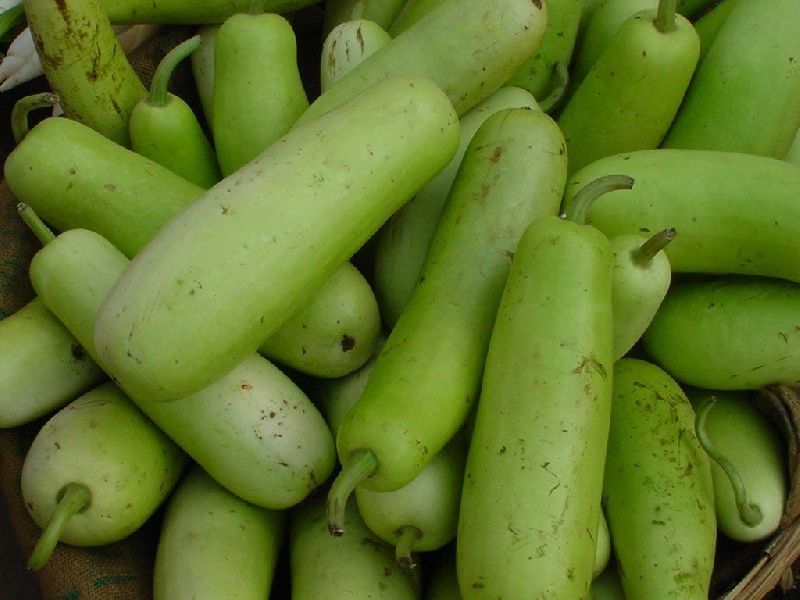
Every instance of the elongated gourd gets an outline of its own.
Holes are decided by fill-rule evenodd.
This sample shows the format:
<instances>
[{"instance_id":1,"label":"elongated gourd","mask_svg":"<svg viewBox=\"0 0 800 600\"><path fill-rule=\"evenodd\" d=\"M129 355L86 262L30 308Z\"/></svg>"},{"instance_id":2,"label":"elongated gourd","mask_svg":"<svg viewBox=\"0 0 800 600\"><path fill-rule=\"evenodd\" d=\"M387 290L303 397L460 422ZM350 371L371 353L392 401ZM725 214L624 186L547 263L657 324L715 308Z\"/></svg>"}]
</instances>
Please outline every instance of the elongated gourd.
<instances>
[{"instance_id":1,"label":"elongated gourd","mask_svg":"<svg viewBox=\"0 0 800 600\"><path fill-rule=\"evenodd\" d=\"M37 124L11 153L4 164L6 181L17 199L33 208L42 219L60 231L81 227L99 233L130 258L134 256L165 224L204 192L202 188L183 179L162 166L109 140L88 127L70 119L49 118ZM344 262L316 292L312 299L271 336L263 341L259 349L266 356L302 372L323 377L341 376L359 367L373 351L380 323L376 298L366 280L351 263Z\"/></svg>"},{"instance_id":2,"label":"elongated gourd","mask_svg":"<svg viewBox=\"0 0 800 600\"><path fill-rule=\"evenodd\" d=\"M229 372L313 295L316 289L376 231L390 215L451 158L457 146L457 118L448 99L432 82L417 76L398 76L382 81L333 112L289 133L237 172L221 181L165 226L132 261L106 301L96 323L96 346L108 369L132 396L165 401L187 396Z\"/></svg>"},{"instance_id":3,"label":"elongated gourd","mask_svg":"<svg viewBox=\"0 0 800 600\"><path fill-rule=\"evenodd\" d=\"M222 598L235 598L239 600L262 600L268 597L285 536L287 512L261 508L248 503L221 486L195 464L181 480L167 503L161 524L154 565L153 582L153 600L212 600Z\"/></svg>"},{"instance_id":4,"label":"elongated gourd","mask_svg":"<svg viewBox=\"0 0 800 600\"><path fill-rule=\"evenodd\" d=\"M39 298L35 298L19 310L0 321L0 428L11 428L25 424L56 410L90 389L100 384L106 376L75 338L46 307Z\"/></svg>"},{"instance_id":5,"label":"elongated gourd","mask_svg":"<svg viewBox=\"0 0 800 600\"><path fill-rule=\"evenodd\" d=\"M651 363L639 359L623 358L615 363L613 405L603 489L603 500L614 551L626 598L632 600L674 599L689 600L707 600L716 547L717 528L709 459L694 436L694 413L685 393L667 373Z\"/></svg>"},{"instance_id":6,"label":"elongated gourd","mask_svg":"<svg viewBox=\"0 0 800 600\"><path fill-rule=\"evenodd\" d=\"M284 509L299 502L330 475L335 463L334 443L327 424L304 393L280 370L258 354L252 354L226 376L193 395L169 403L133 398L139 408L216 480L238 496L259 506L274 509ZM93 328L101 305L128 263L128 259L102 237L88 230L73 229L59 235L35 255L31 263L31 281L42 301L72 332L101 367L105 367L93 344Z\"/></svg>"},{"instance_id":7,"label":"elongated gourd","mask_svg":"<svg viewBox=\"0 0 800 600\"><path fill-rule=\"evenodd\" d=\"M800 237L800 205L797 201L797 191L800 187L800 167L781 160L741 153L697 150L655 149L621 154L597 160L572 175L565 190L564 206L568 208L575 193L587 182L607 174L625 174L636 181L631 189L612 191L600 198L589 208L587 220L608 236L627 234L650 235L672 227L679 233L665 249L673 272L732 273L771 276L800 282L800 264L795 258Z\"/></svg>"},{"instance_id":8,"label":"elongated gourd","mask_svg":"<svg viewBox=\"0 0 800 600\"><path fill-rule=\"evenodd\" d=\"M263 13L259 14L236 14L225 20L216 33L214 40L214 78L212 115L210 123L217 155L223 176L227 176L260 154L264 149L286 133L309 104L300 76L297 61L297 46L294 32L288 20L277 14Z\"/></svg>"},{"instance_id":9,"label":"elongated gourd","mask_svg":"<svg viewBox=\"0 0 800 600\"><path fill-rule=\"evenodd\" d=\"M530 221L557 214L566 166L562 136L554 121L544 113L527 109L508 109L489 116L469 143L423 267L422 277L378 357L360 399L348 413L337 434L337 450L343 468L332 487L330 498L331 531L340 534L341 511L355 485L374 491L393 491L409 483L462 427L477 397L492 325L516 244Z\"/></svg>"},{"instance_id":10,"label":"elongated gourd","mask_svg":"<svg viewBox=\"0 0 800 600\"><path fill-rule=\"evenodd\" d=\"M460 116L500 87L538 47L545 30L547 16L546 5L540 0L497 0L488 6L484 0L447 0L395 38L319 96L298 120L300 125L325 113L382 79L400 73L413 73L428 78L443 90Z\"/></svg>"},{"instance_id":11,"label":"elongated gourd","mask_svg":"<svg viewBox=\"0 0 800 600\"><path fill-rule=\"evenodd\" d=\"M31 558L31 568L40 568L47 560L57 540L71 545L84 546L104 545L123 539L135 531L156 511L175 485L186 464L184 453L140 411L117 386L108 381L79 397L50 418L34 439L23 464L20 481L22 498L30 515L39 526L46 529Z\"/></svg>"},{"instance_id":12,"label":"elongated gourd","mask_svg":"<svg viewBox=\"0 0 800 600\"><path fill-rule=\"evenodd\" d=\"M480 125L494 113L504 109L525 107L533 109L539 108L535 98L525 89L514 86L503 86L462 116L459 121L460 136L458 149L450 162L391 217L377 235L374 251L373 284L383 320L389 327L393 327L406 304L419 278L423 263L449 193L468 145Z\"/></svg>"},{"instance_id":13,"label":"elongated gourd","mask_svg":"<svg viewBox=\"0 0 800 600\"><path fill-rule=\"evenodd\" d=\"M607 46L569 98L558 117L558 123L566 137L570 174L598 158L618 153L659 147L677 112L695 69L699 53L699 39L690 22L684 17L675 13L675 0L660 0L657 9L638 12L621 24Z\"/></svg>"},{"instance_id":14,"label":"elongated gourd","mask_svg":"<svg viewBox=\"0 0 800 600\"><path fill-rule=\"evenodd\" d=\"M166 54L159 63L153 76L149 93L133 106L128 125L132 150L157 162L184 178L202 187L209 187L220 179L220 172L214 150L192 108L181 97L169 92L168 87L171 74L179 63L197 49L201 41L200 35L196 35L180 43Z\"/></svg>"},{"instance_id":15,"label":"elongated gourd","mask_svg":"<svg viewBox=\"0 0 800 600\"><path fill-rule=\"evenodd\" d=\"M662 146L668 148L694 148L746 153L781 158L785 155L800 124L800 40L796 26L800 21L800 4L795 0L748 0L735 3L717 34L693 80L682 105Z\"/></svg>"},{"instance_id":16,"label":"elongated gourd","mask_svg":"<svg viewBox=\"0 0 800 600\"><path fill-rule=\"evenodd\" d=\"M584 22L570 69L572 88L580 83L605 49L622 24L636 13L647 10L656 10L659 0L584 0L584 4L591 4ZM690 20L716 0L677 0L676 9L679 14Z\"/></svg>"},{"instance_id":17,"label":"elongated gourd","mask_svg":"<svg viewBox=\"0 0 800 600\"><path fill-rule=\"evenodd\" d=\"M131 66L112 28L101 0L67 0L56 2L49 0L25 0L24 5L26 17L44 73L50 85L59 98L66 115L85 124L122 145L129 145L128 122L134 105L146 95L146 89Z\"/></svg>"},{"instance_id":18,"label":"elongated gourd","mask_svg":"<svg viewBox=\"0 0 800 600\"><path fill-rule=\"evenodd\" d=\"M518 244L492 334L467 460L457 537L457 571L464 600L523 597L557 599L586 598L592 579L601 507L602 477L611 408L612 333L611 326L611 252L608 240L593 227L552 216L532 222Z\"/></svg>"},{"instance_id":19,"label":"elongated gourd","mask_svg":"<svg viewBox=\"0 0 800 600\"><path fill-rule=\"evenodd\" d=\"M720 276L716 278L680 281L673 284L642 339L643 348L649 357L682 383L712 390L747 390L773 384L800 385L800 330L797 323L800 310L800 284L775 278Z\"/></svg>"}]
</instances>

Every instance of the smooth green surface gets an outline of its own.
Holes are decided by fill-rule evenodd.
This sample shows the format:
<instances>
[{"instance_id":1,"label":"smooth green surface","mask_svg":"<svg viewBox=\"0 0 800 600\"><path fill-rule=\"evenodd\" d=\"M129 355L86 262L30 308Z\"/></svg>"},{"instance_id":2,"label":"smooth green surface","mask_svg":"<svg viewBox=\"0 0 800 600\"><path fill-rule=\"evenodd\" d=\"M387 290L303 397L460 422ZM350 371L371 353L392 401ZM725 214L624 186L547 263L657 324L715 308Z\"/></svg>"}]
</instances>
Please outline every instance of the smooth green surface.
<instances>
[{"instance_id":1,"label":"smooth green surface","mask_svg":"<svg viewBox=\"0 0 800 600\"><path fill-rule=\"evenodd\" d=\"M179 483L165 507L155 557L153 577L153 600L215 600L223 598L242 600L263 600L269 596L277 562L284 543L287 515L285 511L273 511L249 504L221 486L195 465Z\"/></svg>"},{"instance_id":2,"label":"smooth green surface","mask_svg":"<svg viewBox=\"0 0 800 600\"><path fill-rule=\"evenodd\" d=\"M237 14L225 20L216 33L214 40L214 77L212 114L210 121L216 151L222 174L227 176L251 161L288 131L309 105L300 75L297 60L297 44L292 26L286 18L276 14L261 14Z\"/></svg>"},{"instance_id":3,"label":"smooth green surface","mask_svg":"<svg viewBox=\"0 0 800 600\"><path fill-rule=\"evenodd\" d=\"M675 18L676 30L660 32L655 25L656 11L638 12L622 24L567 101L558 117L567 145L570 174L597 159L623 152L657 148L666 134L678 110L695 69L699 52L699 40L690 22L678 14Z\"/></svg>"},{"instance_id":4,"label":"smooth green surface","mask_svg":"<svg viewBox=\"0 0 800 600\"><path fill-rule=\"evenodd\" d=\"M748 0L735 3L715 38L694 78L681 108L664 142L664 147L705 149L738 152L781 158L785 155L800 124L800 43L796 25L800 22L800 4L795 0Z\"/></svg>"},{"instance_id":5,"label":"smooth green surface","mask_svg":"<svg viewBox=\"0 0 800 600\"><path fill-rule=\"evenodd\" d=\"M717 278L703 278L678 282L671 288L642 339L644 349L651 358L683 383L709 389L757 389L766 385L782 383L790 385L800 385L800 331L797 326L800 312L800 284L769 278L721 276Z\"/></svg>"},{"instance_id":6,"label":"smooth green surface","mask_svg":"<svg viewBox=\"0 0 800 600\"><path fill-rule=\"evenodd\" d=\"M565 205L569 205L576 191L597 177L612 174L625 174L635 179L632 189L611 192L598 199L588 211L589 222L609 236L631 233L649 235L666 228L676 228L677 235L665 250L674 272L735 273L771 276L800 281L800 264L795 258L800 237L800 205L797 201L797 191L800 187L800 167L781 160L739 153L695 150L657 149L621 154L595 161L571 176L565 192Z\"/></svg>"}]
</instances>

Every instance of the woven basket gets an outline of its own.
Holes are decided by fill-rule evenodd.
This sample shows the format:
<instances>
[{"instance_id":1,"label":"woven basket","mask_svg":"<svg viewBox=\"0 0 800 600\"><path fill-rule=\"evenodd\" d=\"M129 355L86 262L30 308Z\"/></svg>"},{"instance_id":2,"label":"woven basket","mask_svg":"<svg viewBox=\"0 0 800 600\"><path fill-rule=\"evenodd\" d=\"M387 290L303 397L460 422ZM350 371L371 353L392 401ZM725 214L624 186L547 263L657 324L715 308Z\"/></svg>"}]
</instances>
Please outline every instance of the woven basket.
<instances>
[{"instance_id":1,"label":"woven basket","mask_svg":"<svg viewBox=\"0 0 800 600\"><path fill-rule=\"evenodd\" d=\"M0 430L0 563L0 598L19 600L147 600L152 598L152 571L161 515L155 514L143 528L124 541L100 548L77 548L60 544L48 564L34 574L25 569L25 559L32 551L40 532L26 511L19 491L21 466L28 448L43 423L42 419L25 426L10 430ZM792 487L781 531L765 544L738 544L720 539L710 598L732 600L800 598L794 587L793 569L800 557L800 463L797 458L800 445L800 391L784 387L775 387L760 391L756 402L778 425L786 437ZM39 245L17 216L13 196L5 183L0 183L0 319L10 315L34 297L27 276L27 264ZM300 66L311 99L317 95L319 44L321 36L322 8L318 5L290 16L297 33ZM165 27L132 55L132 63L147 84L156 64L167 51L194 31L189 28ZM14 101L25 95L45 89L46 83L40 79L0 96L0 114L8 115ZM173 90L198 107L188 69L178 70L173 80ZM8 127L0 129L0 162L4 162L13 145ZM277 576L279 580L273 598L288 597L285 572Z\"/></svg>"}]
</instances>

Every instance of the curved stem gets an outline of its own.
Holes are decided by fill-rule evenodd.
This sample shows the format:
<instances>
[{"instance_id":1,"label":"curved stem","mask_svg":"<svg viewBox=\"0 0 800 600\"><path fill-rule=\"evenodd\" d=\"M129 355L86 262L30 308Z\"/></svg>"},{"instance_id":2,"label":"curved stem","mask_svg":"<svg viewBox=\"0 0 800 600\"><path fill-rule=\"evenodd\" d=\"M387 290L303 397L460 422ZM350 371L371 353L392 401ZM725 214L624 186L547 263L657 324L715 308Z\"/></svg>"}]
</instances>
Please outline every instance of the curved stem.
<instances>
[{"instance_id":1,"label":"curved stem","mask_svg":"<svg viewBox=\"0 0 800 600\"><path fill-rule=\"evenodd\" d=\"M159 63L153 76L147 101L150 105L157 106L164 106L168 98L168 88L169 82L174 71L178 64L196 50L201 42L201 35L195 35L179 44L167 53Z\"/></svg>"},{"instance_id":2,"label":"curved stem","mask_svg":"<svg viewBox=\"0 0 800 600\"><path fill-rule=\"evenodd\" d=\"M24 203L18 203L17 208L18 214L40 242L45 245L54 240L56 236L52 231L41 219L34 210Z\"/></svg>"},{"instance_id":3,"label":"curved stem","mask_svg":"<svg viewBox=\"0 0 800 600\"><path fill-rule=\"evenodd\" d=\"M422 536L420 529L412 525L405 525L398 530L399 536L395 544L395 554L397 562L404 567L409 569L414 568L416 564L413 559L412 553L417 542Z\"/></svg>"},{"instance_id":4,"label":"curved stem","mask_svg":"<svg viewBox=\"0 0 800 600\"><path fill-rule=\"evenodd\" d=\"M363 449L352 453L348 462L344 464L341 470L334 480L329 491L327 501L327 523L329 532L335 536L340 536L345 532L344 525L347 500L359 483L374 473L378 466L377 459L371 450Z\"/></svg>"},{"instance_id":5,"label":"curved stem","mask_svg":"<svg viewBox=\"0 0 800 600\"><path fill-rule=\"evenodd\" d=\"M746 488L738 472L732 463L720 452L716 448L707 433L705 423L708 414L717 400L715 396L711 396L701 402L697 410L695 429L698 441L705 451L722 469L730 482L733 489L735 501L742 522L751 527L758 525L762 521L763 516L759 507L748 502Z\"/></svg>"},{"instance_id":6,"label":"curved stem","mask_svg":"<svg viewBox=\"0 0 800 600\"><path fill-rule=\"evenodd\" d=\"M669 33L677 29L676 18L676 12L677 0L659 0L658 6L654 23L655 28L662 33Z\"/></svg>"},{"instance_id":7,"label":"curved stem","mask_svg":"<svg viewBox=\"0 0 800 600\"><path fill-rule=\"evenodd\" d=\"M632 251L631 255L634 263L642 267L648 266L657 254L662 250L673 240L677 233L675 228L669 228L656 233L640 246Z\"/></svg>"},{"instance_id":8,"label":"curved stem","mask_svg":"<svg viewBox=\"0 0 800 600\"><path fill-rule=\"evenodd\" d=\"M81 484L72 483L65 485L60 492L56 509L38 541L28 561L28 569L37 570L45 565L50 558L58 542L60 537L70 518L88 508L91 503L91 494L88 488Z\"/></svg>"},{"instance_id":9,"label":"curved stem","mask_svg":"<svg viewBox=\"0 0 800 600\"><path fill-rule=\"evenodd\" d=\"M44 92L22 97L14 104L11 114L11 128L15 143L19 144L29 131L29 126L28 115L33 110L54 106L60 102L59 96L51 92Z\"/></svg>"},{"instance_id":10,"label":"curved stem","mask_svg":"<svg viewBox=\"0 0 800 600\"><path fill-rule=\"evenodd\" d=\"M589 208L594 201L602 195L611 191L622 189L631 189L634 182L633 178L625 175L606 175L597 178L583 186L575 195L569 205L568 210L564 213L563 218L581 224L586 223L586 218Z\"/></svg>"},{"instance_id":11,"label":"curved stem","mask_svg":"<svg viewBox=\"0 0 800 600\"><path fill-rule=\"evenodd\" d=\"M549 94L538 103L542 111L548 114L553 111L563 98L566 92L567 87L569 83L569 77L568 66L566 62L560 61L553 66L553 72L552 81L555 82Z\"/></svg>"}]
</instances>

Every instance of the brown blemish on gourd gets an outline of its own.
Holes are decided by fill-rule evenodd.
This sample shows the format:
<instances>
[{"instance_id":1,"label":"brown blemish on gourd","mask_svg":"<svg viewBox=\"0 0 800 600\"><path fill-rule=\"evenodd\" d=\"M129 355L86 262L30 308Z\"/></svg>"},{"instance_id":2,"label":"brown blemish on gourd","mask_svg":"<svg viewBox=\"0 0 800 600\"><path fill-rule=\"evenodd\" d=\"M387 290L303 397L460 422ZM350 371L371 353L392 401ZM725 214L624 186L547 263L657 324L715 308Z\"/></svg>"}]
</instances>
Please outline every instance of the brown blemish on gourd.
<instances>
[{"instance_id":1,"label":"brown blemish on gourd","mask_svg":"<svg viewBox=\"0 0 800 600\"><path fill-rule=\"evenodd\" d=\"M340 343L341 348L343 352L347 352L353 349L356 344L356 340L351 336L343 333Z\"/></svg>"}]
</instances>

